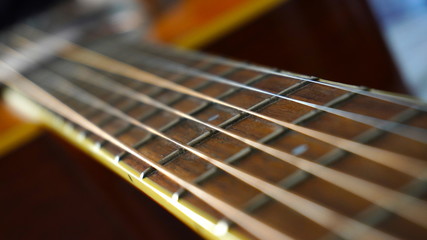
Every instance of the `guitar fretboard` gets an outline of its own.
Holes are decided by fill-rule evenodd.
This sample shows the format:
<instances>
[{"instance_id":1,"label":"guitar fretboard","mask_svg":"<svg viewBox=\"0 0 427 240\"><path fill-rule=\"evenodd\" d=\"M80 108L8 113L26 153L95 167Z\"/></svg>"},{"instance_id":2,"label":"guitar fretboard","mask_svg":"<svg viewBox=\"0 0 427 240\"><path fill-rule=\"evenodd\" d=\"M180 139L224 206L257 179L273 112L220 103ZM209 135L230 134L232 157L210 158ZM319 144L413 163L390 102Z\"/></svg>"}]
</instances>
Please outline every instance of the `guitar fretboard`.
<instances>
[{"instance_id":1,"label":"guitar fretboard","mask_svg":"<svg viewBox=\"0 0 427 240\"><path fill-rule=\"evenodd\" d=\"M125 169L130 182L148 180L159 186L170 200L189 204L218 225L210 230L222 237L227 231L251 238L291 238L302 239L371 237L420 239L427 236L426 171L427 116L425 106L413 101L369 91L365 88L335 84L311 77L284 72L193 52L187 52L147 43L129 43L118 37L78 46L69 44L66 50L22 73L21 80L27 84L13 84L16 88L46 108L54 115L66 121L80 137L94 143L94 147L108 153L116 167ZM31 44L37 50L37 43L48 35L28 27L16 28L4 42L1 53L15 56L22 61L34 61L21 49Z\"/></svg>"}]
</instances>

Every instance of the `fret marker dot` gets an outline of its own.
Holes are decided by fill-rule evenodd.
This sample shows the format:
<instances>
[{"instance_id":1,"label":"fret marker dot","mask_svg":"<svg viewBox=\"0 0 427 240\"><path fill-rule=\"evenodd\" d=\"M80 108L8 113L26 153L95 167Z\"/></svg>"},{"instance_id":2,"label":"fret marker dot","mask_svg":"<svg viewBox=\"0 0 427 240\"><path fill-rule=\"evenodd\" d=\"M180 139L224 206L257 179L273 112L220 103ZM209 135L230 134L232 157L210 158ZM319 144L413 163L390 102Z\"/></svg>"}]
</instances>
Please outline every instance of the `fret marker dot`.
<instances>
[{"instance_id":1,"label":"fret marker dot","mask_svg":"<svg viewBox=\"0 0 427 240\"><path fill-rule=\"evenodd\" d=\"M215 114L217 115L211 116L208 120L208 121L212 121L218 118L219 116L219 114Z\"/></svg>"},{"instance_id":2,"label":"fret marker dot","mask_svg":"<svg viewBox=\"0 0 427 240\"><path fill-rule=\"evenodd\" d=\"M302 144L298 146L293 149L291 153L292 153L292 154L297 156L302 154L308 150L308 145L306 144Z\"/></svg>"}]
</instances>

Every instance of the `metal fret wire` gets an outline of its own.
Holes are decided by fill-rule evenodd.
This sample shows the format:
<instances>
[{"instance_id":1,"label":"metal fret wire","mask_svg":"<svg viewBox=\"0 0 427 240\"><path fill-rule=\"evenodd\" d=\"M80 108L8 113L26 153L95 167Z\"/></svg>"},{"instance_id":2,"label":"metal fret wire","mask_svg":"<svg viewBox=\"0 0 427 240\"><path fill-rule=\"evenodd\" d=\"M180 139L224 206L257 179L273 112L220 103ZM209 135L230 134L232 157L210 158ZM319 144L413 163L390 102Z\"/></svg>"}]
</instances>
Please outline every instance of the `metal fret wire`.
<instances>
[{"instance_id":1,"label":"metal fret wire","mask_svg":"<svg viewBox=\"0 0 427 240\"><path fill-rule=\"evenodd\" d=\"M187 145L192 146L216 133L218 131L207 131L187 143ZM246 114L238 114L231 118L218 125L219 126L224 128L248 115ZM168 155L159 161L159 163L164 164L169 162L179 155L182 149L178 149ZM193 115L205 109L211 105L209 102L205 102L205 103L188 113L188 115ZM229 96L239 90L237 89L230 89L216 98L220 99ZM161 127L159 131L163 132L171 128L179 123L179 121L173 121L173 124L166 124L166 126ZM250 84L251 83L262 80L267 75L259 75L247 81L246 84ZM212 84L212 82L205 82L193 89L196 90L200 90ZM221 75L227 75L237 71L237 69L230 69ZM144 177L153 172L151 168L144 171ZM182 100L185 95L181 95L181 97L176 101L170 102L164 105L170 105L178 101L178 100ZM250 110L255 110L255 108L259 108L261 104L257 104ZM70 66L64 67L62 72L69 70ZM135 148L140 148L142 144L138 143ZM143 142L146 143L148 139L144 139ZM80 68L85 68L84 66Z\"/></svg>"},{"instance_id":2,"label":"metal fret wire","mask_svg":"<svg viewBox=\"0 0 427 240\"><path fill-rule=\"evenodd\" d=\"M235 82L210 74L198 70L187 66L175 63L165 59L160 59L161 62L153 63L162 65L165 68L173 69L177 71L182 72L195 76L202 76L216 82L218 82L229 85L246 89L268 95L277 97L300 104L321 110L339 116L374 127L411 139L425 143L427 143L427 130L420 128L397 123L368 116L334 108L325 107L320 105L299 100L283 96ZM153 56L149 56L150 61L147 63L154 62L160 57ZM138 53L139 56L148 54Z\"/></svg>"},{"instance_id":3,"label":"metal fret wire","mask_svg":"<svg viewBox=\"0 0 427 240\"><path fill-rule=\"evenodd\" d=\"M207 131L202 133L202 134L186 143L189 146L193 146L210 137L216 133L216 131ZM179 148L163 158L158 162L163 165L167 164L173 160L186 150ZM191 111L186 114L190 115L194 115L202 111L212 105L208 102L204 102L203 104ZM225 127L237 121L243 116L240 113L220 124L221 126ZM218 97L219 99L224 98L234 93L234 90L226 91ZM154 172L154 169L148 169L143 172L143 177L147 177ZM200 87L206 87L203 82ZM162 126L161 131L162 132L166 131ZM259 79L252 79L253 82ZM195 90L199 90L199 87L196 87ZM179 120L186 119L181 117ZM236 69L232 69L230 73ZM178 121L175 122L178 123Z\"/></svg>"},{"instance_id":4,"label":"metal fret wire","mask_svg":"<svg viewBox=\"0 0 427 240\"><path fill-rule=\"evenodd\" d=\"M253 212L257 209L265 205L271 199L267 196L260 194L248 202L244 208L248 212ZM233 164L238 161L249 155L251 152L252 147L247 147L238 152L230 157L224 160L225 163ZM259 140L257 141L264 144L280 136L284 137L283 136L287 133L291 131L282 127ZM193 182L200 184L206 181L217 173L216 168L211 168L206 172L195 179ZM293 123L298 124L306 121L316 116L321 113L321 111L313 110L296 119ZM327 103L326 105L331 106L337 104L350 98L355 93L350 93L345 97L341 96ZM280 181L278 185L282 187L288 187L283 182L289 178L293 180L292 176L302 172L304 176L308 176L309 174L302 170L298 170L294 174ZM299 88L311 83L309 82L301 82L296 85L294 90L298 90ZM185 193L185 189L181 189L176 192L179 196ZM291 180L294 184L302 181L305 179L299 178L297 181Z\"/></svg>"},{"instance_id":5,"label":"metal fret wire","mask_svg":"<svg viewBox=\"0 0 427 240\"><path fill-rule=\"evenodd\" d=\"M258 114L251 111L247 111L246 109L240 109L239 107L239 110L245 111L251 113L251 114L259 116L259 114L257 115ZM223 103L222 101L218 101L217 99L214 99L210 101L214 101L218 102ZM231 105L231 107L238 108L236 107ZM266 118L266 117L261 115L261 117ZM293 125L294 128L297 126ZM204 97L206 98L206 96L201 96ZM381 153L384 154L384 151ZM268 118L268 120L272 120L270 119ZM365 148L367 147L369 146L365 146ZM99 57L100 56L96 55L97 56ZM274 118L273 121L275 120ZM282 125L283 127L283 122ZM210 97L209 99L211 99ZM291 128L290 126L289 128ZM108 59L108 58L107 57L107 59ZM105 60L105 59L104 58L104 60ZM113 62L114 62L114 61L113 60ZM126 65L125 64L125 66L126 66ZM197 94L196 95L197 97ZM286 122L286 124L287 124L287 123ZM288 125L289 125L289 124L288 123ZM286 125L285 124L285 126L286 126ZM336 139L335 138L335 140L336 140ZM342 140L341 139L341 141L342 141ZM346 148L346 150L347 150L347 149ZM386 151L386 153L387 153L387 152ZM359 153L359 155L360 155L360 154ZM372 159L372 158L371 157L371 159Z\"/></svg>"},{"instance_id":6,"label":"metal fret wire","mask_svg":"<svg viewBox=\"0 0 427 240\"><path fill-rule=\"evenodd\" d=\"M250 201L244 208L246 212L254 212L255 210L268 203L271 198L267 197L259 198L266 195L259 195L251 199L255 201ZM293 186L299 183L305 179L310 175L308 174L297 174L302 172L307 173L300 170L293 175L281 181L280 181L279 185L289 188L289 184L285 184L289 181L286 180L291 180ZM200 184L208 179L218 173L217 168L211 168L203 174L198 177L192 181L193 183ZM223 161L230 164L231 164L249 154L251 149L252 148L248 147L244 149ZM284 128L281 128L276 131L258 141L263 143L272 139L276 137L284 132ZM345 96L341 96L333 100L326 105L331 106L348 99L356 93L350 93ZM304 121L321 113L321 111L313 110L302 117L300 121ZM185 193L185 189L182 188L174 193L174 198L178 199ZM226 219L219 220L225 224L230 225L230 221ZM310 82L301 82L295 85L304 85ZM298 178L291 178L295 175ZM332 162L330 161L325 164L329 164ZM294 85L289 88L296 87ZM162 160L158 161L162 163ZM295 182L294 179L298 179ZM371 226L373 225L369 222ZM146 174L143 175L146 176Z\"/></svg>"},{"instance_id":7,"label":"metal fret wire","mask_svg":"<svg viewBox=\"0 0 427 240\"><path fill-rule=\"evenodd\" d=\"M139 104L134 102L130 103L129 103L121 110L126 113L127 113L139 106ZM100 123L96 124L101 127L106 126L111 123L114 119L114 117L110 116L108 118L104 119L106 121L101 121ZM113 136L117 137L121 132L125 132L129 130L131 125L127 124L128 125L124 126L118 130L116 131L118 132L113 133ZM100 147L104 146L107 142L105 139L98 142L95 144L99 147ZM162 92L164 90L162 89L158 89L152 93L149 94L149 96L154 96ZM155 109L148 115L153 115L155 114L157 109ZM139 86L138 86L136 90L139 91L137 90L146 86L141 85ZM144 119L139 119L137 120L141 121Z\"/></svg>"},{"instance_id":8,"label":"metal fret wire","mask_svg":"<svg viewBox=\"0 0 427 240\"><path fill-rule=\"evenodd\" d=\"M144 53L137 53L140 57L146 55L145 59L149 59L149 61L142 61L148 65L154 65L161 66L164 68L188 74L194 76L200 76L216 82L264 94L276 97L320 110L361 123L377 128L424 143L427 143L427 130L420 128L406 125L360 114L334 108L327 107L320 105L288 97L273 93L226 79L212 74L206 73L202 71L164 59Z\"/></svg>"},{"instance_id":9,"label":"metal fret wire","mask_svg":"<svg viewBox=\"0 0 427 240\"><path fill-rule=\"evenodd\" d=\"M146 143L151 139L152 135L151 133L150 135L133 145L134 148L138 149L143 146L142 145ZM161 133L171 128L176 125L180 122L180 119L168 124L167 124L160 129ZM147 119L155 114L161 110L157 109L156 110L152 112L149 114L144 115L140 118L137 120L142 121L146 119ZM181 95L166 104L166 105L170 105L175 103L183 99L185 95ZM170 155L176 154L181 150L177 150L172 153L161 160L159 161L163 164L166 163L166 159L170 158L171 156ZM189 114L195 114L200 111L202 110L210 104L206 103L205 105L200 108L196 109ZM143 174L144 177L153 172L153 168L148 168L150 169L145 170ZM195 90L199 90L202 89L211 83L203 84L202 84L195 88ZM118 157L117 161L118 161L124 157L126 153L125 152L121 154ZM186 76L174 81L182 81L184 80L188 77ZM228 71L222 74L229 74L233 72L233 68L232 71ZM116 132L121 132L121 134L124 134L123 129L120 129ZM116 133L115 134L114 132L114 136L118 137ZM133 124L129 124L130 127ZM162 91L164 90L166 89L162 89ZM192 143L195 144L196 142ZM130 128L127 129L130 130Z\"/></svg>"},{"instance_id":10,"label":"metal fret wire","mask_svg":"<svg viewBox=\"0 0 427 240\"><path fill-rule=\"evenodd\" d=\"M145 95L135 92L130 89L105 78L101 79L94 74L90 82L86 80L86 82L111 91L118 92L129 97L162 109L211 128L243 142L254 148L258 149L299 168L357 195L362 197L397 214L421 225L427 227L426 220L423 216L427 216L427 205L423 202L419 202L419 200L403 194L352 176L317 164L310 161L287 153L253 141L232 133L220 127L207 123L159 102ZM397 202L411 202L410 205L402 206L396 205Z\"/></svg>"},{"instance_id":11,"label":"metal fret wire","mask_svg":"<svg viewBox=\"0 0 427 240\"><path fill-rule=\"evenodd\" d=\"M308 82L326 86L351 92L357 94L366 96L404 106L416 109L422 111L427 111L427 105L420 102L414 103L417 100L411 100L400 97L394 97L374 92L366 91L366 87L360 87L356 90L356 86L352 87L326 82L316 77L303 75L281 70L277 70L249 63L246 63L230 59L201 52L194 51L186 49L175 48L170 46L156 43L157 44L146 42L139 42L130 45L140 52L141 50L145 51L149 50L156 54L162 54L168 57L186 58L190 58L198 60L209 60L221 64L253 70L268 74L270 74ZM129 47L130 44L125 45L121 42L115 42L116 47L117 46Z\"/></svg>"},{"instance_id":12,"label":"metal fret wire","mask_svg":"<svg viewBox=\"0 0 427 240\"><path fill-rule=\"evenodd\" d=\"M131 66L114 60L110 58L79 47L74 45L73 53L64 53L64 58L116 74L127 77L134 80L151 84L190 95L202 99L235 109L261 118L301 133L313 138L317 139L376 162L406 173L417 178L422 178L424 174L422 170L426 168L426 163L419 159L407 156L401 154L355 142L350 140L328 134L286 122L254 112L197 92L190 89L174 83ZM114 65L114 68L109 67Z\"/></svg>"},{"instance_id":13,"label":"metal fret wire","mask_svg":"<svg viewBox=\"0 0 427 240\"><path fill-rule=\"evenodd\" d=\"M223 163L220 161L208 156L196 149L188 146L170 138L157 130L150 127L125 114L79 88L58 76L56 76L56 80L63 81L63 85L59 85L52 91L59 91L66 95L71 94L82 103L92 105L93 107L102 109L107 112L144 129L166 140L175 144L200 157L233 176L248 184L254 188L275 199L279 202L289 207L340 236L346 238L354 238L353 234L367 234L374 237L394 238L387 234L356 221L343 215L283 189L262 180L238 169ZM342 228L341 225L350 226L350 228ZM69 92L74 88L74 93ZM46 87L51 89L52 85Z\"/></svg>"},{"instance_id":14,"label":"metal fret wire","mask_svg":"<svg viewBox=\"0 0 427 240\"><path fill-rule=\"evenodd\" d=\"M278 76L281 76L304 81L335 88L378 99L423 111L427 111L427 107L426 104L420 105L415 104L409 100L385 95L367 91L363 89L358 89L356 90L352 87L344 86L321 81L316 77L308 76L294 73L282 70L276 71L266 67L253 64L244 63L230 59L205 53L184 49L174 48L166 45L156 44L145 42L139 42L135 44L136 48L141 47L145 50L150 49L171 56L171 53L178 57L188 57L196 59L208 59L218 63L245 68L253 70Z\"/></svg>"},{"instance_id":15,"label":"metal fret wire","mask_svg":"<svg viewBox=\"0 0 427 240\"><path fill-rule=\"evenodd\" d=\"M297 170L296 172L289 176L279 181L278 185L284 188L289 189L294 188L296 185L301 183L312 175L302 170ZM339 149L334 149L320 157L316 162L323 165L330 165L342 159L348 153L343 150ZM253 212L268 203L271 199L264 195L260 194L252 199L245 208L247 212ZM384 134L384 131L379 130L373 128L361 134L355 138L356 141L361 142L368 142L373 140ZM413 117L415 115L405 112L397 115L394 119L397 121L405 121ZM303 122L317 114L322 113L319 111L314 111L314 113L310 112L298 119L293 122L295 123L299 123ZM426 183L425 181L413 180L422 185ZM327 105L332 105L337 102L333 100ZM348 93L352 96L356 93ZM408 191L400 191L405 193ZM391 213L386 210L382 210L385 211ZM417 110L409 109L415 111ZM407 194L412 196L412 194Z\"/></svg>"},{"instance_id":16,"label":"metal fret wire","mask_svg":"<svg viewBox=\"0 0 427 240\"><path fill-rule=\"evenodd\" d=\"M171 69L178 72L182 72L194 76L201 76L213 81L228 85L233 86L276 97L314 108L364 124L390 132L411 139L425 143L427 143L427 130L416 127L406 125L377 118L355 113L334 108L327 107L320 105L303 101L284 96L239 83L214 75L180 64L178 64L172 61L146 53L138 53L136 60L139 61L141 60L148 65L159 66L166 69ZM129 54L127 54L125 59L129 60ZM247 65L241 64L241 68Z\"/></svg>"},{"instance_id":17,"label":"metal fret wire","mask_svg":"<svg viewBox=\"0 0 427 240\"><path fill-rule=\"evenodd\" d=\"M102 127L107 125L114 119L110 116L108 116L100 121L97 125L100 127ZM135 104L127 104L123 110L126 114L127 113L139 105ZM116 99L112 101L112 103L111 104L108 100L107 102L111 105L117 104L119 102L124 99L126 99L126 96L122 96L124 95L120 96L124 98L120 99ZM82 132L83 135L89 136L89 133L87 132ZM90 119L90 116L84 116L88 119ZM98 144L101 146L104 144L102 142ZM96 114L96 110L95 112L92 114ZM138 87L137 90L139 89Z\"/></svg>"},{"instance_id":18,"label":"metal fret wire","mask_svg":"<svg viewBox=\"0 0 427 240\"><path fill-rule=\"evenodd\" d=\"M359 214L355 218L371 226L375 226L394 214L377 206L374 205ZM408 184L402 188L402 192L407 192L414 196L420 197L427 192L427 183L421 183L415 179L414 181ZM334 235L330 234L318 240L328 240L335 239Z\"/></svg>"},{"instance_id":19,"label":"metal fret wire","mask_svg":"<svg viewBox=\"0 0 427 240\"><path fill-rule=\"evenodd\" d=\"M421 160L393 152L386 150L369 146L328 134L296 125L273 118L242 108L233 105L194 91L177 84L168 81L164 79L141 70L125 63L120 62L103 55L78 46L64 39L53 36L48 40L57 41L68 46L68 51L61 54L67 59L110 72L116 74L124 76L134 80L149 83L176 91L184 93L238 110L264 119L317 139L337 146L348 151L393 168L400 171L406 171L407 174L418 177L420 169L425 169L426 164ZM33 46L32 51L40 51L39 46L29 40L24 40Z\"/></svg>"},{"instance_id":20,"label":"metal fret wire","mask_svg":"<svg viewBox=\"0 0 427 240\"><path fill-rule=\"evenodd\" d=\"M181 191L178 191L178 193L181 193L181 195L183 190L179 190ZM247 153L250 151L245 151ZM212 173L212 171L208 171L211 173ZM259 205L260 204L256 205L259 206ZM355 93L350 93L353 94ZM317 112L319 112L318 110ZM247 209L246 207L245 209ZM226 162L227 162L227 161L226 160ZM202 179L203 179L203 178L202 177ZM194 181L193 180L193 182L194 182ZM252 209L253 211L253 208Z\"/></svg>"},{"instance_id":21,"label":"metal fret wire","mask_svg":"<svg viewBox=\"0 0 427 240\"><path fill-rule=\"evenodd\" d=\"M224 160L224 161L230 165L243 158L251 153L251 147L247 147L243 149ZM217 173L218 173L217 168L211 168L202 174L193 181L195 183L200 184L206 181ZM278 129L257 141L263 143L267 142L277 137L286 131L284 127L279 127ZM287 88L280 93L285 94L298 90L308 84L307 82L301 82ZM249 109L254 110L259 109L266 106L266 104L262 104L266 101L263 101L250 107ZM180 189L175 193L178 197L185 193L185 189ZM226 122L227 124L228 120L216 126L223 128L227 127ZM240 114L236 116L244 117L249 116L246 114ZM271 104L275 101L270 100L267 104ZM241 118L237 119L238 120Z\"/></svg>"},{"instance_id":22,"label":"metal fret wire","mask_svg":"<svg viewBox=\"0 0 427 240\"><path fill-rule=\"evenodd\" d=\"M203 201L244 228L250 233L259 238L264 239L293 239L293 238L271 227L225 202L219 199L191 183L180 178L162 166L142 156L134 149L126 145L109 134L92 123L36 85L22 76L15 72L17 77L14 82L7 82L8 85L15 89L22 91L37 102L66 117L78 124L106 139L153 167L166 176L197 196ZM111 162L123 171L137 179L144 184L143 180L122 166L117 162ZM5 66L1 60L0 62L0 66ZM19 83L16 82L20 79ZM384 237L384 234L380 234Z\"/></svg>"},{"instance_id":23,"label":"metal fret wire","mask_svg":"<svg viewBox=\"0 0 427 240\"><path fill-rule=\"evenodd\" d=\"M230 161L227 161L228 159L225 160L225 162L232 163L230 162L235 161L239 159L249 153L250 153L250 148L245 148L240 152L234 155L239 156L237 157L233 157L235 156L230 157ZM209 176L215 174L213 173L218 172L214 170L216 169L214 168L206 172L207 174L202 175L202 176L195 181L193 182L199 183L202 181L206 180ZM184 193L184 189L181 189L176 192L178 195L178 196ZM236 62L239 65L235 65L241 67L247 66L244 64ZM320 113L320 111L313 110L312 112ZM307 83L311 83L314 81L304 81ZM356 94L356 92L349 92L352 94ZM317 114L310 114L311 116L315 116ZM251 208L251 210L254 210L253 206L252 209L249 204L249 208ZM257 207L260 207L260 204L256 204ZM267 135L266 139L269 139ZM238 154L242 152L244 154ZM308 176L307 174L303 176ZM383 132L379 133L382 134L383 134ZM271 134L274 135L274 133ZM378 136L378 135L379 134L375 135ZM369 138L372 139L372 138L373 137ZM331 161L327 162L330 163L330 162ZM265 200L264 203L266 203ZM338 150L341 151L343 150Z\"/></svg>"}]
</instances>

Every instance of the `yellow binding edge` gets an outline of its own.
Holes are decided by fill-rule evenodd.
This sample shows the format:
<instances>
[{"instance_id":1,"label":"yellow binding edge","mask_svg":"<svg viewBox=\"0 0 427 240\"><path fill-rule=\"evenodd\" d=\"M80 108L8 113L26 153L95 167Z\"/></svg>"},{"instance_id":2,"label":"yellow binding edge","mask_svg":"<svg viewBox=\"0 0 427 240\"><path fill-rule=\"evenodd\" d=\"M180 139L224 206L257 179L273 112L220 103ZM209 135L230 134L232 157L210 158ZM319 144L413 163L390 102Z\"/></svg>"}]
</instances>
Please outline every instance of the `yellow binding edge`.
<instances>
[{"instance_id":1,"label":"yellow binding edge","mask_svg":"<svg viewBox=\"0 0 427 240\"><path fill-rule=\"evenodd\" d=\"M254 18L271 9L281 3L285 2L285 0L252 0L242 6L230 11L226 12L220 17L203 26L201 26L188 34L180 38L173 40L172 44L178 47L182 48L191 49L195 49L205 45L210 42L222 36L236 28L242 25L249 20Z\"/></svg>"},{"instance_id":2,"label":"yellow binding edge","mask_svg":"<svg viewBox=\"0 0 427 240\"><path fill-rule=\"evenodd\" d=\"M0 133L0 158L4 156L13 151L24 144L35 138L41 131L39 126L35 124L31 123L21 123L9 129L4 132Z\"/></svg>"},{"instance_id":3,"label":"yellow binding edge","mask_svg":"<svg viewBox=\"0 0 427 240\"><path fill-rule=\"evenodd\" d=\"M127 181L132 184L153 199L187 225L192 229L203 237L209 239L224 239L228 240L245 239L244 236L236 231L230 230L224 231L222 224L217 224L218 220L195 207L191 204L184 200L173 200L172 193L148 178L141 179L136 171L124 163L120 162L116 163L112 154L96 146L94 142L82 136L78 131L73 128L71 124L62 120L45 109L41 107L15 91L11 90L7 90L5 94L5 101L10 105L20 111L24 109L31 109L33 115L36 111L40 122L50 129L54 131L74 145L88 154L110 169Z\"/></svg>"}]
</instances>

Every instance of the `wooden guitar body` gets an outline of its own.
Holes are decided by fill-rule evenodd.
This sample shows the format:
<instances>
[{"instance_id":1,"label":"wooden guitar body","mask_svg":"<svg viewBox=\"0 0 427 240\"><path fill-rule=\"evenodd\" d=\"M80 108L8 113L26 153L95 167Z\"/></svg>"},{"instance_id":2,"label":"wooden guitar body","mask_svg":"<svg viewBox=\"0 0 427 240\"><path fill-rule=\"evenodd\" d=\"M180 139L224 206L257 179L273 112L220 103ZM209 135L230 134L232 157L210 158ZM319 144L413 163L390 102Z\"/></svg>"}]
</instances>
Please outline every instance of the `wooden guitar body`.
<instances>
[{"instance_id":1,"label":"wooden guitar body","mask_svg":"<svg viewBox=\"0 0 427 240\"><path fill-rule=\"evenodd\" d=\"M51 131L39 126L33 126L38 130L28 129L24 130L27 134L18 140L16 144L20 141L20 147L9 143L7 151L1 157L1 168L4 173L1 177L1 198L0 239L140 239L142 235L144 239L172 239L178 236L187 239L197 239L201 238L152 200L79 149L64 140ZM25 128L26 124L16 118L15 114L11 112L3 105L1 114L3 134L17 132L12 128Z\"/></svg>"}]
</instances>

